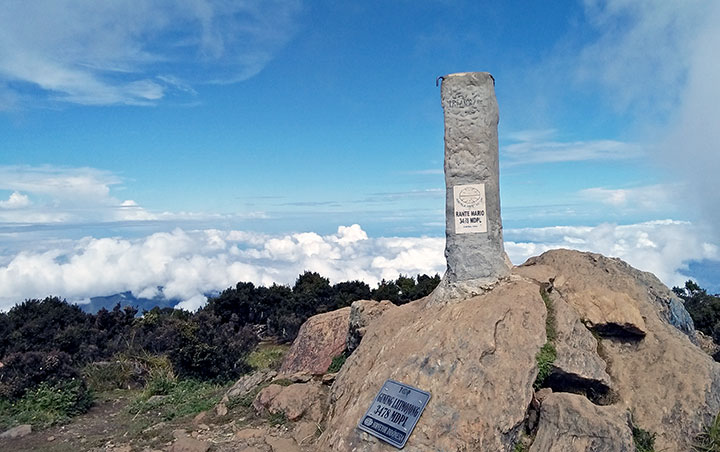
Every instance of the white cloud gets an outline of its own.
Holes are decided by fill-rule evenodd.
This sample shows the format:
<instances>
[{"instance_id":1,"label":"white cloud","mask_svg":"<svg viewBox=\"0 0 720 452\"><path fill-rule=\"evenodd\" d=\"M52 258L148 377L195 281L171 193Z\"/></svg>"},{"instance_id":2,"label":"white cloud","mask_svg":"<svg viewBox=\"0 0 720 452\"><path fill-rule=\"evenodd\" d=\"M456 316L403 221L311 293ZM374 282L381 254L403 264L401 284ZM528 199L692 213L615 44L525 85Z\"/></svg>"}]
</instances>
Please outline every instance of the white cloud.
<instances>
[{"instance_id":1,"label":"white cloud","mask_svg":"<svg viewBox=\"0 0 720 452\"><path fill-rule=\"evenodd\" d=\"M31 203L27 195L24 195L16 191L14 191L9 197L7 201L0 201L0 209L15 209L25 207L30 205Z\"/></svg>"},{"instance_id":2,"label":"white cloud","mask_svg":"<svg viewBox=\"0 0 720 452\"><path fill-rule=\"evenodd\" d=\"M720 253L717 246L703 239L703 231L688 222L668 220L661 220L628 225L603 224L596 226L561 226L541 228L509 229L505 231L506 249L513 263L520 264L530 257L551 249L566 248L596 252L607 256L621 258L636 268L653 273L667 285L681 285L688 278L681 272L687 269L687 261L707 259L720 260Z\"/></svg>"},{"instance_id":3,"label":"white cloud","mask_svg":"<svg viewBox=\"0 0 720 452\"><path fill-rule=\"evenodd\" d=\"M529 130L511 133L507 136L512 143L501 146L501 161L504 166L527 164L567 162L576 161L607 160L614 160L636 158L643 154L643 148L636 144L613 140L569 141L560 141L552 138L556 135L554 130L545 130L541 131Z\"/></svg>"},{"instance_id":4,"label":"white cloud","mask_svg":"<svg viewBox=\"0 0 720 452\"><path fill-rule=\"evenodd\" d=\"M6 309L23 299L56 295L79 300L131 290L136 296L151 297L157 295L159 286L166 297L180 299L182 307L195 309L204 302L203 294L227 288L240 281L250 281L256 284L269 285L273 283L290 284L305 270L315 271L335 282L359 279L373 286L383 279L396 279L399 274L413 275L443 273L445 269L444 239L432 237L390 237L370 238L359 225L339 226L335 234L324 235L308 232L276 236L245 231L212 229L187 231L179 229L135 239L89 237L79 240L59 241L49 248L24 251L14 255L0 257L0 309ZM687 277L681 274L690 260L720 259L720 252L716 245L701 239L701 232L689 222L665 220L630 225L564 226L505 230L506 248L513 262L518 265L529 257L554 248L570 248L597 252L626 260L633 266L654 273L668 285L681 284Z\"/></svg>"},{"instance_id":5,"label":"white cloud","mask_svg":"<svg viewBox=\"0 0 720 452\"><path fill-rule=\"evenodd\" d=\"M0 16L0 81L15 83L24 82L38 88L51 99L89 105L128 104L151 104L174 91L193 94L192 83L228 83L246 79L260 72L292 35L296 16L299 10L299 0L242 0L231 2L216 0L189 0L169 1L119 0L111 2L81 2L70 0L41 0L35 1L9 0L4 2Z\"/></svg>"},{"instance_id":6,"label":"white cloud","mask_svg":"<svg viewBox=\"0 0 720 452\"><path fill-rule=\"evenodd\" d=\"M612 189L601 187L595 187L582 190L579 194L586 199L602 203L616 208L638 210L643 210L656 211L665 209L674 202L672 192L677 191L677 187L663 185L646 186L623 189Z\"/></svg>"},{"instance_id":7,"label":"white cloud","mask_svg":"<svg viewBox=\"0 0 720 452\"><path fill-rule=\"evenodd\" d=\"M657 2L653 0L585 0L587 16L598 36L583 48L575 63L580 79L593 84L599 84L606 89L606 98L618 108L636 111L636 123L653 134L647 140L655 152L652 161L665 167L667 174L682 183L683 201L689 214L704 221L714 230L715 238L720 240L720 211L716 208L720 203L720 154L720 128L717 124L720 113L720 62L716 54L720 44L720 2L699 0Z\"/></svg>"},{"instance_id":8,"label":"white cloud","mask_svg":"<svg viewBox=\"0 0 720 452\"><path fill-rule=\"evenodd\" d=\"M179 229L166 233L157 233L140 239L92 238L63 242L62 247L41 251L24 251L10 257L4 256L0 261L8 263L0 268L0 309L7 309L13 304L26 298L41 297L53 294L77 300L129 290L138 296L155 296L158 286L162 286L165 297L181 299L183 308L197 308L204 300L203 293L224 289L240 281L250 281L268 286L274 282L292 284L299 274L306 270L317 271L334 282L359 279L375 286L382 278L395 279L399 274L440 273L444 272L443 238L369 238L359 225L339 226L337 233L324 236L311 232L274 236L241 231L206 230L186 231Z\"/></svg>"}]
</instances>

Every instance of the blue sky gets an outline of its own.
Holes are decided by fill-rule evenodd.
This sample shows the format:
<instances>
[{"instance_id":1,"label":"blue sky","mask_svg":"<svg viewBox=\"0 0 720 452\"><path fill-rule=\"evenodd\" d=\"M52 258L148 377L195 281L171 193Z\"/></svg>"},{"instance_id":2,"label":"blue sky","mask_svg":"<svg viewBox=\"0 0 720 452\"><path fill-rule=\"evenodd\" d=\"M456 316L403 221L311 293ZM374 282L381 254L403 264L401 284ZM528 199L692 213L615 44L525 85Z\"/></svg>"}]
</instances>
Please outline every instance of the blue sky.
<instances>
[{"instance_id":1,"label":"blue sky","mask_svg":"<svg viewBox=\"0 0 720 452\"><path fill-rule=\"evenodd\" d=\"M489 71L495 76L500 113L501 195L507 252L517 265L531 255L556 246L593 250L620 257L673 285L691 274L712 287L720 240L717 221L720 126L720 64L714 54L720 43L720 5L709 1L592 0L543 3L512 1L400 1L333 2L290 0L220 2L207 0L87 2L51 0L34 2L6 1L0 8L0 283L0 307L51 293L77 300L128 290L149 295L159 287L196 308L204 291L221 289L239 280L289 283L304 268L322 272L334 280L362 278L370 282L402 273L443 271L443 126L436 77L456 71ZM135 273L140 259L149 267Z\"/></svg>"}]
</instances>

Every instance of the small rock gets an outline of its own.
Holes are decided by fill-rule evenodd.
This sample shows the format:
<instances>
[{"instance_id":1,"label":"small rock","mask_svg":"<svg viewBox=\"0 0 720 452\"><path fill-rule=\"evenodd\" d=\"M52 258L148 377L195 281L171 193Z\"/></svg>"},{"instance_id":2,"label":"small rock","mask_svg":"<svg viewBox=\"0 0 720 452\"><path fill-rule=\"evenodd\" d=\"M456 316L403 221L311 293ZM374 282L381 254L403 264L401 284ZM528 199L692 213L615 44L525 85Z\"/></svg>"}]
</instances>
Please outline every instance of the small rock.
<instances>
[{"instance_id":1,"label":"small rock","mask_svg":"<svg viewBox=\"0 0 720 452\"><path fill-rule=\"evenodd\" d=\"M228 411L228 409L224 402L220 402L215 408L215 409L217 416L223 416L227 415Z\"/></svg>"},{"instance_id":2,"label":"small rock","mask_svg":"<svg viewBox=\"0 0 720 452\"><path fill-rule=\"evenodd\" d=\"M168 452L207 452L211 446L206 442L191 438L185 437L177 440L173 443Z\"/></svg>"},{"instance_id":3,"label":"small rock","mask_svg":"<svg viewBox=\"0 0 720 452\"><path fill-rule=\"evenodd\" d=\"M306 445L312 443L315 439L318 426L312 422L301 421L294 425L292 435L296 442L300 445Z\"/></svg>"},{"instance_id":4,"label":"small rock","mask_svg":"<svg viewBox=\"0 0 720 452\"><path fill-rule=\"evenodd\" d=\"M128 445L122 445L113 449L113 452L132 452L132 446Z\"/></svg>"},{"instance_id":5,"label":"small rock","mask_svg":"<svg viewBox=\"0 0 720 452\"><path fill-rule=\"evenodd\" d=\"M258 414L262 415L267 412L267 408L272 400L279 394L282 392L283 388L282 386L275 384L271 384L259 392L253 402L253 407Z\"/></svg>"},{"instance_id":6,"label":"small rock","mask_svg":"<svg viewBox=\"0 0 720 452\"><path fill-rule=\"evenodd\" d=\"M295 383L304 383L308 382L312 379L312 375L307 372L303 371L301 371L285 377L281 376L281 378L286 378L292 382Z\"/></svg>"},{"instance_id":7,"label":"small rock","mask_svg":"<svg viewBox=\"0 0 720 452\"><path fill-rule=\"evenodd\" d=\"M541 402L551 394L553 393L552 389L550 388L543 388L535 392L535 398L540 402Z\"/></svg>"},{"instance_id":8,"label":"small rock","mask_svg":"<svg viewBox=\"0 0 720 452\"><path fill-rule=\"evenodd\" d=\"M48 438L47 436L47 441L50 442L54 441L55 440L55 436L49 436Z\"/></svg>"},{"instance_id":9,"label":"small rock","mask_svg":"<svg viewBox=\"0 0 720 452\"><path fill-rule=\"evenodd\" d=\"M330 373L322 376L322 383L328 385L332 384L335 380L337 375L337 373Z\"/></svg>"},{"instance_id":10,"label":"small rock","mask_svg":"<svg viewBox=\"0 0 720 452\"><path fill-rule=\"evenodd\" d=\"M166 395L152 395L147 401L148 404L158 404L164 400L169 396Z\"/></svg>"},{"instance_id":11,"label":"small rock","mask_svg":"<svg viewBox=\"0 0 720 452\"><path fill-rule=\"evenodd\" d=\"M265 442L271 446L273 452L302 452L298 446L293 439L268 436L270 437L265 438Z\"/></svg>"},{"instance_id":12,"label":"small rock","mask_svg":"<svg viewBox=\"0 0 720 452\"><path fill-rule=\"evenodd\" d=\"M10 439L23 437L31 433L32 429L31 425L27 424L23 424L15 427L11 428L0 434L0 438L6 438Z\"/></svg>"},{"instance_id":13,"label":"small rock","mask_svg":"<svg viewBox=\"0 0 720 452\"><path fill-rule=\"evenodd\" d=\"M185 437L187 437L187 431L184 429L175 429L177 430L173 430L172 434L175 439L179 439Z\"/></svg>"},{"instance_id":14,"label":"small rock","mask_svg":"<svg viewBox=\"0 0 720 452\"><path fill-rule=\"evenodd\" d=\"M195 416L192 422L194 426L195 425L198 425L203 422L207 415L207 411L202 411Z\"/></svg>"},{"instance_id":15,"label":"small rock","mask_svg":"<svg viewBox=\"0 0 720 452\"><path fill-rule=\"evenodd\" d=\"M201 430L210 430L210 427L206 424L202 423L198 425L198 428Z\"/></svg>"},{"instance_id":16,"label":"small rock","mask_svg":"<svg viewBox=\"0 0 720 452\"><path fill-rule=\"evenodd\" d=\"M235 384L227 391L226 396L228 400L237 397L243 396L261 384L271 380L278 374L274 371L256 371L237 380Z\"/></svg>"}]
</instances>

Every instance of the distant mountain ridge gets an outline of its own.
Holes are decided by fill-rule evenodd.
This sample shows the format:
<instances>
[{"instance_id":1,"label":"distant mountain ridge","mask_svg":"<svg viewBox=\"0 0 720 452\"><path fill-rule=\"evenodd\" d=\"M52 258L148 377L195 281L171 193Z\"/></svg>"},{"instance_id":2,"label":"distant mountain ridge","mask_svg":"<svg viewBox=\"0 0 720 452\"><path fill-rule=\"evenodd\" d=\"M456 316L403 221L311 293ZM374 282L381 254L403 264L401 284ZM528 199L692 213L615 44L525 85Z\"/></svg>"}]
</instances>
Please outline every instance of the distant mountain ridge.
<instances>
[{"instance_id":1,"label":"distant mountain ridge","mask_svg":"<svg viewBox=\"0 0 720 452\"><path fill-rule=\"evenodd\" d=\"M119 303L121 307L132 306L138 310L138 314L142 314L143 311L148 311L155 307L164 308L169 307L173 307L182 300L173 298L169 299L162 296L157 296L150 299L146 298L139 298L134 296L131 291L127 291L106 296L91 297L89 303L77 304L81 309L87 313L92 314L96 314L99 310L103 308L111 310Z\"/></svg>"}]
</instances>

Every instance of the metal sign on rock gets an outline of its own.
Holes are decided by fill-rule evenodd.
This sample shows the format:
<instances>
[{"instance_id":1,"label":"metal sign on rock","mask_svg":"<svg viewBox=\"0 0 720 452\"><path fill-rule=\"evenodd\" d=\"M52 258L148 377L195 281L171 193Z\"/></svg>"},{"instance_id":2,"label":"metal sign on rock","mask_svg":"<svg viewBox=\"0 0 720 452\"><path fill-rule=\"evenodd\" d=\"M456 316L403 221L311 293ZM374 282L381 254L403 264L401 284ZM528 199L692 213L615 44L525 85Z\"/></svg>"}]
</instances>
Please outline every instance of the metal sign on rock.
<instances>
[{"instance_id":1,"label":"metal sign on rock","mask_svg":"<svg viewBox=\"0 0 720 452\"><path fill-rule=\"evenodd\" d=\"M370 407L359 423L358 428L398 448L403 448L419 419L432 394L408 385L391 380L387 380L372 403Z\"/></svg>"}]
</instances>

